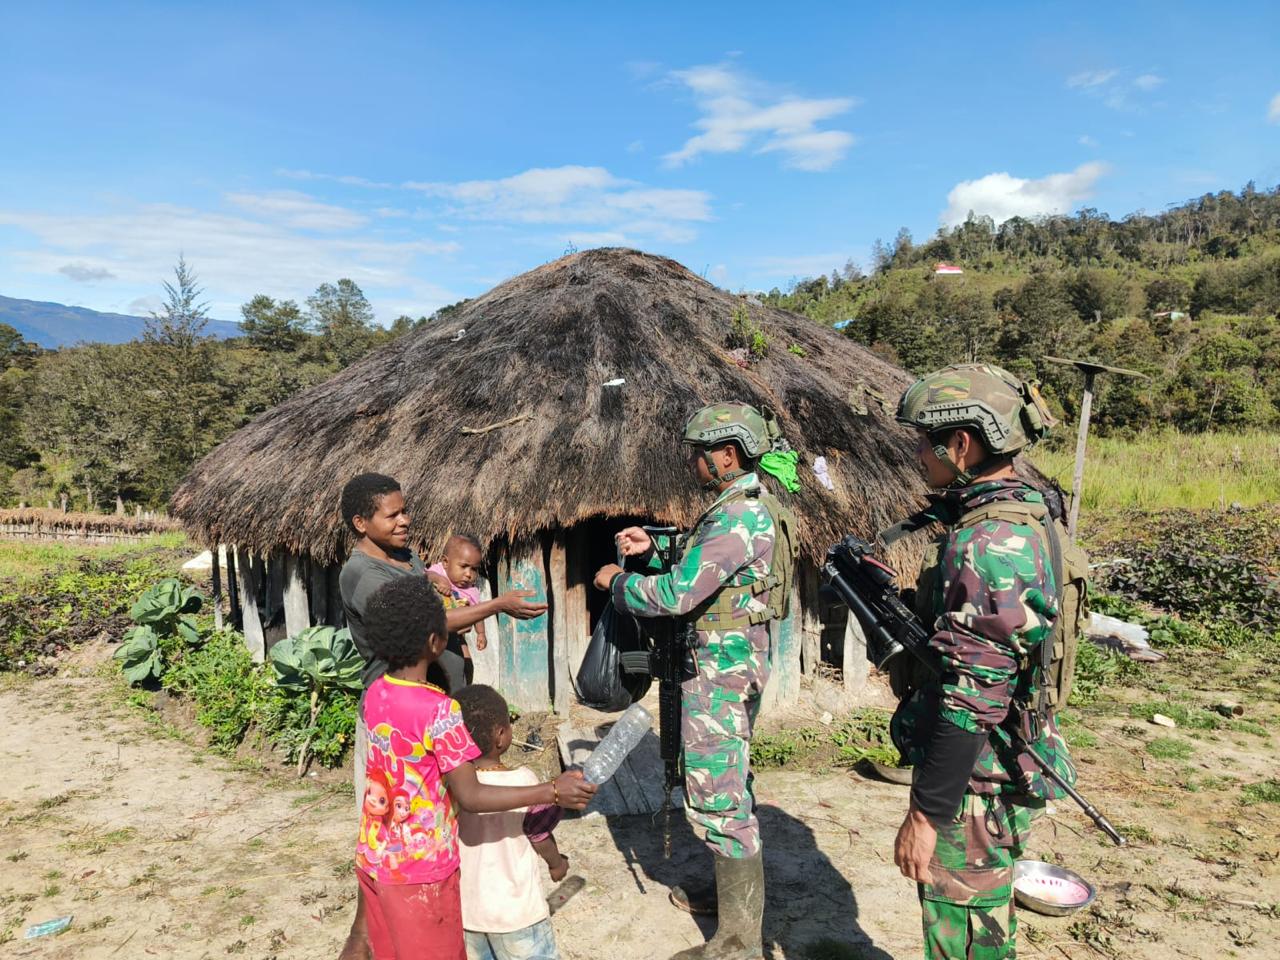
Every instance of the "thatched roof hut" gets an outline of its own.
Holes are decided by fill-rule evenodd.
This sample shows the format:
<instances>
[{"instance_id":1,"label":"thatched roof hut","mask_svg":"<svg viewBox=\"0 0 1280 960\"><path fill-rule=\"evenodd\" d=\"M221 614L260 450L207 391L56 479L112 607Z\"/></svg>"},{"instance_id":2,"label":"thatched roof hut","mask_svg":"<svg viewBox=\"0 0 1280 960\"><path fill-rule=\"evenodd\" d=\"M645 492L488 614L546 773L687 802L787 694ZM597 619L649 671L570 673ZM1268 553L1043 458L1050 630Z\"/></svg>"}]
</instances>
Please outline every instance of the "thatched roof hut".
<instances>
[{"instance_id":1,"label":"thatched roof hut","mask_svg":"<svg viewBox=\"0 0 1280 960\"><path fill-rule=\"evenodd\" d=\"M256 418L198 463L172 499L172 510L201 541L236 544L238 554L294 558L277 580L302 583L294 604L312 617L334 618L319 594L333 587L315 572L340 565L350 545L336 506L341 487L353 474L370 469L396 476L404 486L418 544L427 556L452 532L469 532L488 544L497 567L494 590L510 579L542 580L557 608L542 632L571 631L568 644L546 639L549 662L574 657L589 624L574 593L595 563L610 560L609 534L623 521L641 518L682 525L693 521L705 501L689 475L676 438L689 413L706 402L730 398L773 408L801 459L802 490L792 497L809 566L846 530L873 533L917 507L924 489L912 457L913 439L892 420L892 406L910 376L827 327L719 289L672 260L623 249L598 249L567 256L505 282L437 322L399 338L331 378ZM746 365L730 350L736 323L739 337L757 329L768 339L767 355ZM811 468L815 457L825 456L833 489L820 485ZM804 615L816 614L816 585L805 583Z\"/></svg>"}]
</instances>

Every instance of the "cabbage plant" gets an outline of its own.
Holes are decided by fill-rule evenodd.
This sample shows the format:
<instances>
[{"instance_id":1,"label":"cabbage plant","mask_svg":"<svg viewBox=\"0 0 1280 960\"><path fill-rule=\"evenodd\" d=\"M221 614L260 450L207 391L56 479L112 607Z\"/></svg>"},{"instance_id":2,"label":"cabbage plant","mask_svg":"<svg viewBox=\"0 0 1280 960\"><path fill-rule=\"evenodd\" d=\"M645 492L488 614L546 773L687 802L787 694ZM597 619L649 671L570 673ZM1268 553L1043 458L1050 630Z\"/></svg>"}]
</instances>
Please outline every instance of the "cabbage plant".
<instances>
[{"instance_id":1,"label":"cabbage plant","mask_svg":"<svg viewBox=\"0 0 1280 960\"><path fill-rule=\"evenodd\" d=\"M345 690L357 692L362 688L363 659L355 647L348 629L339 630L329 626L317 626L308 628L273 645L269 654L277 685L288 693L310 696L310 717L309 728L298 759L298 775L302 776L306 766L307 754L315 729L316 718L329 696L336 691Z\"/></svg>"},{"instance_id":2,"label":"cabbage plant","mask_svg":"<svg viewBox=\"0 0 1280 960\"><path fill-rule=\"evenodd\" d=\"M163 665L158 636L150 626L140 625L129 629L124 635L122 642L113 653L113 658L121 662L122 673L131 684L140 684L151 678L159 679L163 671Z\"/></svg>"}]
</instances>

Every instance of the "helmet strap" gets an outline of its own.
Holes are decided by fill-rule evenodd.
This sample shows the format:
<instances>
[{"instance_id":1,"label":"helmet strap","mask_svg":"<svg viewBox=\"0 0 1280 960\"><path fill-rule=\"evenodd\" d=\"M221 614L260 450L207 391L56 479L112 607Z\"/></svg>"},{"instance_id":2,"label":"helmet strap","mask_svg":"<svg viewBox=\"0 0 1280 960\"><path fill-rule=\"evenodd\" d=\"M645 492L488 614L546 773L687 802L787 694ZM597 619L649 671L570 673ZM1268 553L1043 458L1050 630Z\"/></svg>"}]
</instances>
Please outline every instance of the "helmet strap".
<instances>
[{"instance_id":1,"label":"helmet strap","mask_svg":"<svg viewBox=\"0 0 1280 960\"><path fill-rule=\"evenodd\" d=\"M710 475L710 479L702 485L704 490L710 492L715 491L723 485L732 482L745 475L746 471L739 469L725 474L721 474L711 455L711 451L706 447L702 447L701 451L703 460Z\"/></svg>"},{"instance_id":2,"label":"helmet strap","mask_svg":"<svg viewBox=\"0 0 1280 960\"><path fill-rule=\"evenodd\" d=\"M974 472L967 470L962 470L952 459L946 445L939 443L935 443L932 448L934 456L953 472L954 478L946 487L955 488L969 485L974 477Z\"/></svg>"}]
</instances>

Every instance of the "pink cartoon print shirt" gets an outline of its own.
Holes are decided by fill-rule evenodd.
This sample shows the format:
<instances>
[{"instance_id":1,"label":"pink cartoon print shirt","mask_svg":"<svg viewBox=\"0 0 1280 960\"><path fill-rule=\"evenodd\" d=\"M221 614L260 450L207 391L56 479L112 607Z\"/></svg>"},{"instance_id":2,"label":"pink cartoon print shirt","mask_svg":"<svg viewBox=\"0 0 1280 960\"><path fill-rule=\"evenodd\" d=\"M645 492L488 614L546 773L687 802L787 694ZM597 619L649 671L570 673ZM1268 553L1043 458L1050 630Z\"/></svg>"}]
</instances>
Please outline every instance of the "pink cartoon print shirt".
<instances>
[{"instance_id":1,"label":"pink cartoon print shirt","mask_svg":"<svg viewBox=\"0 0 1280 960\"><path fill-rule=\"evenodd\" d=\"M380 884L436 883L449 877L459 866L456 814L442 776L481 755L464 724L458 704L436 686L382 676L365 693L364 717L368 732L365 793L362 802L356 865Z\"/></svg>"}]
</instances>

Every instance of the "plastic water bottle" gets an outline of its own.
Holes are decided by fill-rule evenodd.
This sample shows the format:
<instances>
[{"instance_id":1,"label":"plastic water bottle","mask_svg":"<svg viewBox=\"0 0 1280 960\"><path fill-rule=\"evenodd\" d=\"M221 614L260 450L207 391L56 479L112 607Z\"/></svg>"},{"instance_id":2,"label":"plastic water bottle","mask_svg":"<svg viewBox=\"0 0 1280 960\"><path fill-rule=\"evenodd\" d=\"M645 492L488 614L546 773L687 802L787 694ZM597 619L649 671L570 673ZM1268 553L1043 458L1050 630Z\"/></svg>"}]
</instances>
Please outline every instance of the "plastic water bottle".
<instances>
[{"instance_id":1,"label":"plastic water bottle","mask_svg":"<svg viewBox=\"0 0 1280 960\"><path fill-rule=\"evenodd\" d=\"M638 744L653 725L653 717L645 707L635 702L623 714L589 756L582 766L584 778L594 784L602 784L613 776L627 756Z\"/></svg>"}]
</instances>

